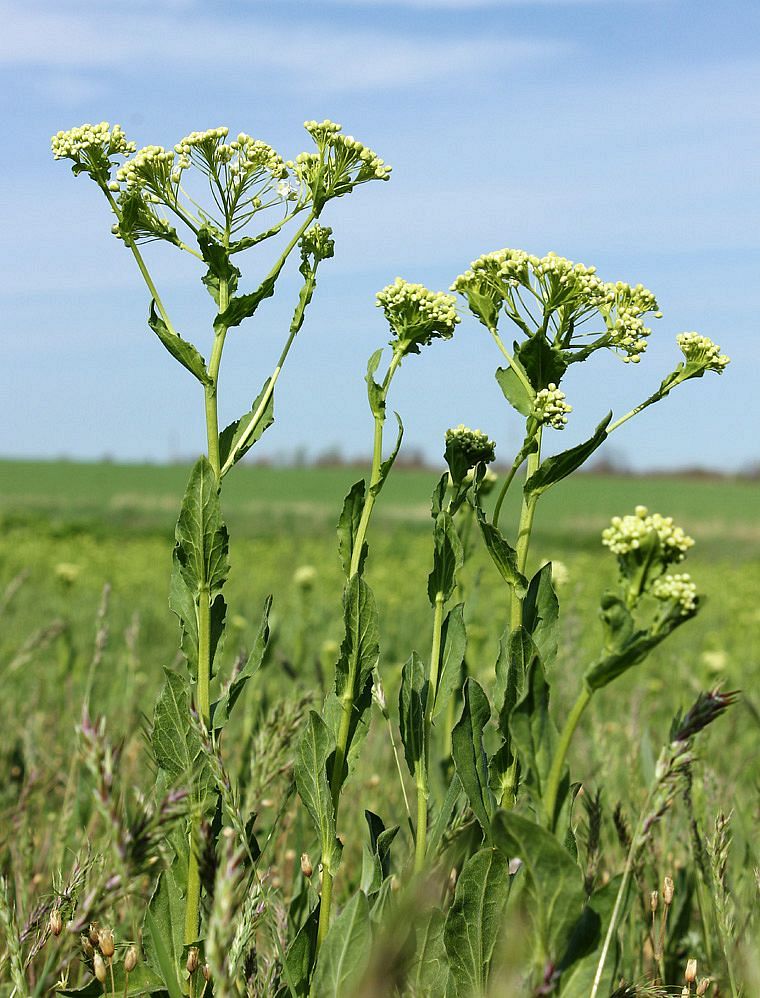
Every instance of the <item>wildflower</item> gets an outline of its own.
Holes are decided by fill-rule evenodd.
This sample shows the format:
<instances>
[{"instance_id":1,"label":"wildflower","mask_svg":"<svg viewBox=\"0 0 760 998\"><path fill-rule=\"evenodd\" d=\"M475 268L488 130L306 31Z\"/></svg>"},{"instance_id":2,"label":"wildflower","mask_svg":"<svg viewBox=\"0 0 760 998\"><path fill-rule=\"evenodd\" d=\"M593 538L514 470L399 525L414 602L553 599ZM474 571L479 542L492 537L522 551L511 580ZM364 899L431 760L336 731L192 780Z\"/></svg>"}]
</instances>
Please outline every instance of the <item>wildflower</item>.
<instances>
[{"instance_id":1,"label":"wildflower","mask_svg":"<svg viewBox=\"0 0 760 998\"><path fill-rule=\"evenodd\" d=\"M93 957L93 968L95 977L101 984L105 984L107 973L105 963L101 954L96 951Z\"/></svg>"},{"instance_id":2,"label":"wildflower","mask_svg":"<svg viewBox=\"0 0 760 998\"><path fill-rule=\"evenodd\" d=\"M63 921L60 909L57 908L51 911L49 919L49 927L51 934L57 937L61 934L63 927Z\"/></svg>"},{"instance_id":3,"label":"wildflower","mask_svg":"<svg viewBox=\"0 0 760 998\"><path fill-rule=\"evenodd\" d=\"M455 327L460 320L456 312L454 297L443 292L432 292L420 284L412 284L397 276L393 284L387 286L376 294L376 306L382 308L396 338L394 347L404 353L419 353L420 347L430 344L437 337L448 339L452 337Z\"/></svg>"},{"instance_id":4,"label":"wildflower","mask_svg":"<svg viewBox=\"0 0 760 998\"><path fill-rule=\"evenodd\" d=\"M101 929L98 934L98 943L100 951L104 957L108 958L112 957L115 951L114 936L112 930L108 929Z\"/></svg>"},{"instance_id":5,"label":"wildflower","mask_svg":"<svg viewBox=\"0 0 760 998\"><path fill-rule=\"evenodd\" d=\"M279 180L276 186L276 191L279 196L285 200L295 200L298 196L298 192L287 180L283 179L284 180Z\"/></svg>"},{"instance_id":6,"label":"wildflower","mask_svg":"<svg viewBox=\"0 0 760 998\"><path fill-rule=\"evenodd\" d=\"M695 983L697 975L697 963L696 959L688 959L684 976L687 984Z\"/></svg>"},{"instance_id":7,"label":"wildflower","mask_svg":"<svg viewBox=\"0 0 760 998\"><path fill-rule=\"evenodd\" d=\"M665 905L669 907L673 901L675 889L674 882L670 876L665 876L663 883L663 898Z\"/></svg>"},{"instance_id":8,"label":"wildflower","mask_svg":"<svg viewBox=\"0 0 760 998\"><path fill-rule=\"evenodd\" d=\"M653 914L657 912L659 900L659 893L656 889L650 892L650 910Z\"/></svg>"},{"instance_id":9,"label":"wildflower","mask_svg":"<svg viewBox=\"0 0 760 998\"><path fill-rule=\"evenodd\" d=\"M641 548L642 544L653 534L659 539L663 560L667 562L680 562L695 542L679 526L674 526L672 517L664 517L657 513L649 514L647 507L638 505L633 515L620 516L613 517L610 526L602 532L602 543L615 554L624 556Z\"/></svg>"},{"instance_id":10,"label":"wildflower","mask_svg":"<svg viewBox=\"0 0 760 998\"><path fill-rule=\"evenodd\" d=\"M307 879L310 879L313 873L313 865L308 853L304 852L301 856L300 863L300 867L303 874Z\"/></svg>"},{"instance_id":11,"label":"wildflower","mask_svg":"<svg viewBox=\"0 0 760 998\"><path fill-rule=\"evenodd\" d=\"M544 561L541 566L551 565L551 574L552 582L555 587L560 587L566 585L570 580L570 573L566 563L556 559L551 561Z\"/></svg>"},{"instance_id":12,"label":"wildflower","mask_svg":"<svg viewBox=\"0 0 760 998\"><path fill-rule=\"evenodd\" d=\"M74 164L74 173L86 172L101 185L108 184L115 162L113 157L128 155L135 152L136 147L134 143L127 140L123 129L117 124L110 128L108 121L97 124L84 124L65 131L60 131L51 137L51 147L55 159L70 159Z\"/></svg>"},{"instance_id":13,"label":"wildflower","mask_svg":"<svg viewBox=\"0 0 760 998\"><path fill-rule=\"evenodd\" d=\"M196 947L191 947L188 951L186 962L186 969L189 975L193 975L199 966L199 949Z\"/></svg>"},{"instance_id":14,"label":"wildflower","mask_svg":"<svg viewBox=\"0 0 760 998\"><path fill-rule=\"evenodd\" d=\"M137 949L134 945L130 945L125 953L124 962L124 969L127 974L131 973L136 967L138 960L138 953Z\"/></svg>"},{"instance_id":15,"label":"wildflower","mask_svg":"<svg viewBox=\"0 0 760 998\"><path fill-rule=\"evenodd\" d=\"M712 982L710 978L701 978L697 985L696 991L696 995L700 998L706 994Z\"/></svg>"},{"instance_id":16,"label":"wildflower","mask_svg":"<svg viewBox=\"0 0 760 998\"><path fill-rule=\"evenodd\" d=\"M532 415L541 425L546 424L560 430L564 428L567 423L567 413L572 412L572 407L565 402L566 395L554 383L550 383L547 388L541 389L537 394L533 402Z\"/></svg>"},{"instance_id":17,"label":"wildflower","mask_svg":"<svg viewBox=\"0 0 760 998\"><path fill-rule=\"evenodd\" d=\"M300 153L291 165L296 178L306 187L318 210L331 198L343 196L359 184L374 180L388 180L392 169L373 151L351 136L344 135L339 124L326 120L322 122L308 121L303 125L312 137L317 147L317 153Z\"/></svg>"},{"instance_id":18,"label":"wildflower","mask_svg":"<svg viewBox=\"0 0 760 998\"><path fill-rule=\"evenodd\" d=\"M697 589L688 573L665 575L654 581L651 591L653 596L661 601L672 601L678 604L683 614L690 614L697 608Z\"/></svg>"},{"instance_id":19,"label":"wildflower","mask_svg":"<svg viewBox=\"0 0 760 998\"><path fill-rule=\"evenodd\" d=\"M685 358L687 365L698 367L701 371L714 371L721 374L730 362L730 358L720 352L720 347L707 337L701 335L695 332L685 332L677 335L676 340Z\"/></svg>"},{"instance_id":20,"label":"wildflower","mask_svg":"<svg viewBox=\"0 0 760 998\"><path fill-rule=\"evenodd\" d=\"M307 264L309 257L313 258L314 264L328 258L332 258L334 254L334 242L332 238L332 229L315 224L306 231L301 238L299 245L303 264Z\"/></svg>"},{"instance_id":21,"label":"wildflower","mask_svg":"<svg viewBox=\"0 0 760 998\"><path fill-rule=\"evenodd\" d=\"M445 435L446 451L447 455L456 453L460 466L468 470L481 463L487 464L495 461L495 443L484 433L478 429L473 430L461 424L458 426L447 430ZM452 469L452 477L457 481L457 476Z\"/></svg>"}]
</instances>

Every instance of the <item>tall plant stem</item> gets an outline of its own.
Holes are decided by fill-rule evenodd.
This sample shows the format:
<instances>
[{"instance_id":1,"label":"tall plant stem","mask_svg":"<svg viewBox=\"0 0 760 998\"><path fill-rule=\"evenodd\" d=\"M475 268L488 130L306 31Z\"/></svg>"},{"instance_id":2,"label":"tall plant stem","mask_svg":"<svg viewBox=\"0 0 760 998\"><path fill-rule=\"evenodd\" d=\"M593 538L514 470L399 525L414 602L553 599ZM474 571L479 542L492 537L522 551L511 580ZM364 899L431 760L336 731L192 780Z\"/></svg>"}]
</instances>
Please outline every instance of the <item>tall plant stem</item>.
<instances>
[{"instance_id":1,"label":"tall plant stem","mask_svg":"<svg viewBox=\"0 0 760 998\"><path fill-rule=\"evenodd\" d=\"M549 826L553 831L556 818L555 814L560 782L565 761L573 736L580 720L593 695L593 691L585 683L563 727L550 769L544 801L545 812Z\"/></svg>"},{"instance_id":2,"label":"tall plant stem","mask_svg":"<svg viewBox=\"0 0 760 998\"><path fill-rule=\"evenodd\" d=\"M382 482L382 467L384 411L375 417L373 452L369 489L366 496L354 544L349 573L350 579L360 570L362 552L374 504ZM346 760L351 719L354 706L357 664L352 663L341 703L342 713L336 744L331 781L331 793L336 823L338 815L343 770ZM318 949L327 934L330 919L333 881L332 874L323 868L321 898L317 942ZM384 405L391 380L401 360L401 353L394 352L382 386L382 400Z\"/></svg>"},{"instance_id":3,"label":"tall plant stem","mask_svg":"<svg viewBox=\"0 0 760 998\"><path fill-rule=\"evenodd\" d=\"M444 593L438 592L435 599L431 655L430 660L428 689L423 724L423 736L422 757L418 762L416 774L417 800L417 820L414 870L418 873L424 869L427 845L427 807L429 794L428 779L432 717L439 679L439 675L444 604Z\"/></svg>"},{"instance_id":4,"label":"tall plant stem","mask_svg":"<svg viewBox=\"0 0 760 998\"><path fill-rule=\"evenodd\" d=\"M524 574L526 566L535 512L538 499L538 494L524 495L521 509L517 539L517 566L520 573ZM539 427L536 437L536 450L528 456L526 471L526 482L540 465L541 430ZM511 603L511 630L522 625L522 600L513 588Z\"/></svg>"}]
</instances>

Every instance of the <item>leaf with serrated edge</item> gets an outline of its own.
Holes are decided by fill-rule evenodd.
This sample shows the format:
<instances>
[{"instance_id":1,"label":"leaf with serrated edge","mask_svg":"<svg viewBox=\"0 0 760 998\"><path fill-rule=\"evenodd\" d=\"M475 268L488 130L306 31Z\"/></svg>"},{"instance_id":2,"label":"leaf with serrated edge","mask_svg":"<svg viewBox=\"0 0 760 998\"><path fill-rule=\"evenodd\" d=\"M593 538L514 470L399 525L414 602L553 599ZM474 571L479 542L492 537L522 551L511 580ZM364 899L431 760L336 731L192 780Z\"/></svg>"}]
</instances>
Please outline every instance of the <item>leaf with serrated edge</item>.
<instances>
[{"instance_id":1,"label":"leaf with serrated edge","mask_svg":"<svg viewBox=\"0 0 760 998\"><path fill-rule=\"evenodd\" d=\"M341 514L337 526L338 544L341 561L345 575L349 577L355 539L364 507L366 491L366 483L363 479L352 486L345 498ZM365 541L360 560L360 570L366 555L367 546Z\"/></svg>"},{"instance_id":2,"label":"leaf with serrated edge","mask_svg":"<svg viewBox=\"0 0 760 998\"><path fill-rule=\"evenodd\" d=\"M233 708L248 681L256 674L261 666L267 649L269 638L269 615L272 603L272 595L266 598L262 618L253 647L244 666L232 679L221 697L211 707L211 724L214 731L222 728L226 723Z\"/></svg>"},{"instance_id":3,"label":"leaf with serrated edge","mask_svg":"<svg viewBox=\"0 0 760 998\"><path fill-rule=\"evenodd\" d=\"M192 594L197 599L203 591L211 602L221 591L229 571L228 554L228 533L222 519L219 498L219 486L208 459L201 456L193 466L175 530L177 556L181 573Z\"/></svg>"},{"instance_id":4,"label":"leaf with serrated edge","mask_svg":"<svg viewBox=\"0 0 760 998\"><path fill-rule=\"evenodd\" d=\"M226 427L219 435L219 453L220 463L223 468L229 457L233 454L233 461L231 466L238 462L254 445L274 422L274 392L269 390L272 379L268 378L259 394L254 401L249 411ZM249 432L255 417L256 419L255 428ZM265 395L267 399L266 404L261 408ZM244 437L246 442L241 443Z\"/></svg>"},{"instance_id":5,"label":"leaf with serrated edge","mask_svg":"<svg viewBox=\"0 0 760 998\"><path fill-rule=\"evenodd\" d=\"M459 690L467 640L463 614L465 604L459 603L448 614L442 628L441 639L441 657L437 690L432 712L433 720L447 706L451 698Z\"/></svg>"},{"instance_id":6,"label":"leaf with serrated edge","mask_svg":"<svg viewBox=\"0 0 760 998\"><path fill-rule=\"evenodd\" d=\"M424 665L419 655L414 651L403 667L399 695L399 726L405 757L410 774L414 776L423 757L424 731L424 718L428 686Z\"/></svg>"},{"instance_id":7,"label":"leaf with serrated edge","mask_svg":"<svg viewBox=\"0 0 760 998\"><path fill-rule=\"evenodd\" d=\"M510 884L508 860L494 849L483 849L469 858L463 868L457 882L454 901L447 915L444 932L444 940L449 962L450 974L456 986L456 994L462 998L484 994L487 988L491 959L503 925L503 916L508 898Z\"/></svg>"},{"instance_id":8,"label":"leaf with serrated edge","mask_svg":"<svg viewBox=\"0 0 760 998\"><path fill-rule=\"evenodd\" d=\"M334 740L326 724L315 711L311 711L308 723L298 747L294 768L294 777L299 794L311 817L321 846L323 866L334 875L340 859L341 846L337 840L334 808L326 771L327 758L335 747Z\"/></svg>"},{"instance_id":9,"label":"leaf with serrated edge","mask_svg":"<svg viewBox=\"0 0 760 998\"><path fill-rule=\"evenodd\" d=\"M520 858L524 863L530 883L536 929L546 960L557 965L565 952L573 929L581 914L585 897L581 873L575 861L554 835L527 818L514 812L500 811L494 817L492 827L493 841L507 859Z\"/></svg>"},{"instance_id":10,"label":"leaf with serrated edge","mask_svg":"<svg viewBox=\"0 0 760 998\"><path fill-rule=\"evenodd\" d=\"M181 338L178 334L170 331L163 319L156 311L156 303L152 299L149 312L148 323L168 352L203 384L208 385L212 383L206 369L205 361L197 349L190 343Z\"/></svg>"},{"instance_id":11,"label":"leaf with serrated edge","mask_svg":"<svg viewBox=\"0 0 760 998\"><path fill-rule=\"evenodd\" d=\"M463 548L452 515L446 511L441 511L436 518L434 529L434 564L428 580L428 594L431 605L435 605L438 594L442 594L444 602L450 598L456 586L456 575L463 563Z\"/></svg>"},{"instance_id":12,"label":"leaf with serrated edge","mask_svg":"<svg viewBox=\"0 0 760 998\"><path fill-rule=\"evenodd\" d=\"M515 593L522 599L527 592L528 582L524 575L518 570L517 552L508 542L497 528L486 520L485 515L480 507L476 507L477 518L486 547L495 565L505 582L514 589Z\"/></svg>"},{"instance_id":13,"label":"leaf with serrated edge","mask_svg":"<svg viewBox=\"0 0 760 998\"><path fill-rule=\"evenodd\" d=\"M599 448L606 438L607 434L607 428L612 418L611 411L597 427L593 435L586 441L557 455L546 458L525 483L524 490L526 496L539 495L575 471Z\"/></svg>"},{"instance_id":14,"label":"leaf with serrated edge","mask_svg":"<svg viewBox=\"0 0 760 998\"><path fill-rule=\"evenodd\" d=\"M452 753L456 770L471 807L484 832L489 835L494 803L489 784L487 760L483 743L483 732L491 717L491 709L482 687L470 676L464 686L464 703L461 717L452 731Z\"/></svg>"},{"instance_id":15,"label":"leaf with serrated edge","mask_svg":"<svg viewBox=\"0 0 760 998\"><path fill-rule=\"evenodd\" d=\"M444 933L445 915L440 909L434 908L428 914L421 925L417 926L415 931L416 943L414 957L408 978L408 982L416 998L436 998L444 994L448 975L448 962L444 942Z\"/></svg>"},{"instance_id":16,"label":"leaf with serrated edge","mask_svg":"<svg viewBox=\"0 0 760 998\"><path fill-rule=\"evenodd\" d=\"M555 662L558 646L558 631L559 603L552 582L552 565L548 562L531 579L523 606L523 625L530 634L546 667L550 667Z\"/></svg>"},{"instance_id":17,"label":"leaf with serrated edge","mask_svg":"<svg viewBox=\"0 0 760 998\"><path fill-rule=\"evenodd\" d=\"M371 934L368 901L363 892L359 891L351 899L330 927L320 950L312 987L312 994L333 998L355 998L357 984L368 962L371 943Z\"/></svg>"}]
</instances>

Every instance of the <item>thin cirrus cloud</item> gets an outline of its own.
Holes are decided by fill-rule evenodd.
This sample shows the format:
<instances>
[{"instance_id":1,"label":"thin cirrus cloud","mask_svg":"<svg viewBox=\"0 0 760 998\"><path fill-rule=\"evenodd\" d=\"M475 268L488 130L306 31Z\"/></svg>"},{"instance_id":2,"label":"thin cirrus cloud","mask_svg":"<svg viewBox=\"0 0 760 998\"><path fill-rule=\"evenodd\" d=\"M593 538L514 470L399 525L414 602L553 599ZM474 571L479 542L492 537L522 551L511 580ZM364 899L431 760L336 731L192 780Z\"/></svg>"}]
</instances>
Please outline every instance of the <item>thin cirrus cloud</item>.
<instances>
[{"instance_id":1,"label":"thin cirrus cloud","mask_svg":"<svg viewBox=\"0 0 760 998\"><path fill-rule=\"evenodd\" d=\"M201 11L189 10L181 20L164 8L164 13L143 15L137 20L124 8L112 8L96 18L86 9L63 11L59 7L6 5L0 7L5 30L0 41L0 65L10 68L31 67L59 71L115 71L147 65L153 72L187 66L196 60L213 67L216 74L239 75L241 58L257 70L282 74L293 87L308 84L322 91L408 86L476 69L480 75L490 66L501 71L508 65L518 66L569 51L568 43L550 39L513 37L500 40L486 37L412 36L399 32L333 28L318 23L289 28L285 45L281 25L259 21L254 25L231 15L211 19Z\"/></svg>"}]
</instances>

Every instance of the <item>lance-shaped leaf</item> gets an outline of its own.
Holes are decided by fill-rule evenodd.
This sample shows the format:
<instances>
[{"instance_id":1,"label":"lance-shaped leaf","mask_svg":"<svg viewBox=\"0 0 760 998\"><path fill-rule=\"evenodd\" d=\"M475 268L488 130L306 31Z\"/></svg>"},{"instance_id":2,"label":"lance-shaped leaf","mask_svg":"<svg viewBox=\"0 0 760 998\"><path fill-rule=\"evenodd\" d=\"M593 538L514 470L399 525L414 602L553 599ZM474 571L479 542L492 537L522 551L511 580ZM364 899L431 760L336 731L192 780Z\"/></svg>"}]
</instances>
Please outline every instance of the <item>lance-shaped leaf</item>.
<instances>
[{"instance_id":1,"label":"lance-shaped leaf","mask_svg":"<svg viewBox=\"0 0 760 998\"><path fill-rule=\"evenodd\" d=\"M621 881L623 875L618 875L590 897L570 937L567 949L558 968L562 975L562 998L586 998L591 992L598 963L599 952L606 928L611 918ZM613 992L616 973L615 960L609 961L602 978L601 995ZM630 900L630 891L621 916L622 923Z\"/></svg>"},{"instance_id":2,"label":"lance-shaped leaf","mask_svg":"<svg viewBox=\"0 0 760 998\"><path fill-rule=\"evenodd\" d=\"M258 671L261 666L267 649L269 638L269 615L272 603L271 595L266 598L262 619L253 646L246 662L242 669L233 676L220 698L211 705L211 725L214 730L221 729L228 721L230 714L247 683Z\"/></svg>"},{"instance_id":3,"label":"lance-shaped leaf","mask_svg":"<svg viewBox=\"0 0 760 998\"><path fill-rule=\"evenodd\" d=\"M486 547L496 567L504 580L516 593L521 599L525 596L528 586L528 581L518 568L517 553L504 537L496 526L488 522L482 509L476 505L476 515Z\"/></svg>"},{"instance_id":4,"label":"lance-shaped leaf","mask_svg":"<svg viewBox=\"0 0 760 998\"><path fill-rule=\"evenodd\" d=\"M522 627L510 633L506 631L501 638L495 671L494 710L501 743L490 761L490 785L498 801L502 801L510 786L514 787L516 775L511 772L515 761L509 724L509 719L523 687L528 663L534 647L530 639Z\"/></svg>"},{"instance_id":5,"label":"lance-shaped leaf","mask_svg":"<svg viewBox=\"0 0 760 998\"><path fill-rule=\"evenodd\" d=\"M165 683L155 705L151 733L151 747L157 763L170 782L192 784L193 794L197 800L204 800L213 784L213 780L204 757L197 731L189 722L190 706L190 689L185 679L177 673L165 670Z\"/></svg>"},{"instance_id":6,"label":"lance-shaped leaf","mask_svg":"<svg viewBox=\"0 0 760 998\"><path fill-rule=\"evenodd\" d=\"M382 386L376 381L374 377L380 362L384 348L380 348L371 355L368 362L365 379L367 386L368 400L373 416L377 419L385 419L385 400Z\"/></svg>"},{"instance_id":7,"label":"lance-shaped leaf","mask_svg":"<svg viewBox=\"0 0 760 998\"><path fill-rule=\"evenodd\" d=\"M477 852L467 860L457 882L454 900L445 922L444 939L451 977L456 988L457 998L478 998L486 994L492 957L503 926L503 916L509 894L510 882L508 860L499 852L489 848Z\"/></svg>"},{"instance_id":8,"label":"lance-shaped leaf","mask_svg":"<svg viewBox=\"0 0 760 998\"><path fill-rule=\"evenodd\" d=\"M173 554L169 598L169 607L177 616L180 622L180 647L187 661L190 674L193 679L197 679L198 645L198 637L196 601L183 575L181 563L176 546ZM224 631L227 607L221 592L210 605L210 645L211 675L214 676L214 665Z\"/></svg>"},{"instance_id":9,"label":"lance-shaped leaf","mask_svg":"<svg viewBox=\"0 0 760 998\"><path fill-rule=\"evenodd\" d=\"M232 466L242 458L261 437L274 421L274 394L270 387L271 379L268 378L259 394L254 401L250 410L238 419L231 423L220 433L219 440L220 463L223 468L232 456Z\"/></svg>"},{"instance_id":10,"label":"lance-shaped leaf","mask_svg":"<svg viewBox=\"0 0 760 998\"><path fill-rule=\"evenodd\" d=\"M312 987L312 994L337 998L354 998L359 981L368 961L371 943L371 933L368 901L364 893L360 890L351 899L330 927L320 950Z\"/></svg>"},{"instance_id":11,"label":"lance-shaped leaf","mask_svg":"<svg viewBox=\"0 0 760 998\"><path fill-rule=\"evenodd\" d=\"M452 731L452 754L456 770L471 807L485 834L489 835L491 818L494 810L494 802L489 784L488 762L483 743L484 730L491 717L491 708L481 686L470 676L464 684L464 703L461 717Z\"/></svg>"},{"instance_id":12,"label":"lance-shaped leaf","mask_svg":"<svg viewBox=\"0 0 760 998\"><path fill-rule=\"evenodd\" d=\"M437 597L441 594L444 602L451 598L456 586L456 576L463 563L463 548L451 514L446 511L441 511L436 518L434 529L434 555L433 568L428 580L428 594L431 605L435 605Z\"/></svg>"},{"instance_id":13,"label":"lance-shaped leaf","mask_svg":"<svg viewBox=\"0 0 760 998\"><path fill-rule=\"evenodd\" d=\"M433 719L447 706L451 698L461 687L463 666L466 647L466 632L463 614L465 605L460 603L451 610L444 621L441 634L441 649L437 690L430 714Z\"/></svg>"},{"instance_id":14,"label":"lance-shaped leaf","mask_svg":"<svg viewBox=\"0 0 760 998\"><path fill-rule=\"evenodd\" d=\"M344 593L344 620L345 632L339 660L336 666L335 696L327 701L325 707L325 716L337 739L344 714L349 714L348 733L343 771L339 776L341 786L347 775L347 761L354 742L364 738L367 732L367 715L371 705L372 685L372 674L379 657L379 629L376 603L371 590L362 577L357 574L347 581Z\"/></svg>"},{"instance_id":15,"label":"lance-shaped leaf","mask_svg":"<svg viewBox=\"0 0 760 998\"><path fill-rule=\"evenodd\" d=\"M326 724L315 711L311 711L307 725L298 747L294 768L294 778L299 794L311 817L322 852L322 863L329 873L334 874L339 864L342 847L336 836L336 828L334 808L326 771L328 757L334 751L335 745L332 735Z\"/></svg>"},{"instance_id":16,"label":"lance-shaped leaf","mask_svg":"<svg viewBox=\"0 0 760 998\"><path fill-rule=\"evenodd\" d=\"M523 625L530 634L545 666L549 667L555 662L558 646L558 631L559 603L552 584L552 568L550 562L541 568L531 579L523 605Z\"/></svg>"},{"instance_id":17,"label":"lance-shaped leaf","mask_svg":"<svg viewBox=\"0 0 760 998\"><path fill-rule=\"evenodd\" d=\"M254 292L231 297L225 310L217 315L214 321L214 326L216 333L237 326L246 319L252 317L261 302L273 295L277 278L282 268L281 266L275 274L270 274Z\"/></svg>"},{"instance_id":18,"label":"lance-shaped leaf","mask_svg":"<svg viewBox=\"0 0 760 998\"><path fill-rule=\"evenodd\" d=\"M409 773L414 776L424 759L424 720L428 690L428 683L424 665L419 655L414 651L403 667L399 695L399 728Z\"/></svg>"},{"instance_id":19,"label":"lance-shaped leaf","mask_svg":"<svg viewBox=\"0 0 760 998\"><path fill-rule=\"evenodd\" d=\"M509 715L509 729L513 745L520 761L522 771L526 774L526 783L538 805L541 801L545 784L549 774L558 738L557 729L549 710L550 690L540 657L534 645L523 631L522 639L523 649L523 660L527 660L527 667L522 695Z\"/></svg>"},{"instance_id":20,"label":"lance-shaped leaf","mask_svg":"<svg viewBox=\"0 0 760 998\"><path fill-rule=\"evenodd\" d=\"M192 470L176 526L176 540L175 549L181 574L196 601L202 591L211 602L221 591L229 571L228 554L228 534L221 515L218 482L207 458L202 456L196 462Z\"/></svg>"},{"instance_id":21,"label":"lance-shaped leaf","mask_svg":"<svg viewBox=\"0 0 760 998\"><path fill-rule=\"evenodd\" d=\"M355 541L365 503L366 489L366 482L362 480L355 483L351 488L345 499L337 527L338 543L341 561L345 575L349 577ZM365 540L362 547L358 570L360 575L367 553L367 545Z\"/></svg>"},{"instance_id":22,"label":"lance-shaped leaf","mask_svg":"<svg viewBox=\"0 0 760 998\"><path fill-rule=\"evenodd\" d=\"M606 438L607 434L607 428L613 416L610 411L597 427L593 435L586 441L557 455L545 459L537 470L525 483L524 490L526 496L540 495L552 486L577 470L599 448Z\"/></svg>"},{"instance_id":23,"label":"lance-shaped leaf","mask_svg":"<svg viewBox=\"0 0 760 998\"><path fill-rule=\"evenodd\" d=\"M157 313L155 300L152 299L149 312L148 323L166 349L177 360L204 385L212 384L210 377L206 369L205 361L194 345L183 339L177 334L169 329L161 316Z\"/></svg>"},{"instance_id":24,"label":"lance-shaped leaf","mask_svg":"<svg viewBox=\"0 0 760 998\"><path fill-rule=\"evenodd\" d=\"M494 817L492 829L493 842L507 859L522 859L528 878L533 919L545 961L558 965L565 953L574 928L581 916L585 897L582 874L573 858L552 834L531 820L512 811L498 811Z\"/></svg>"},{"instance_id":25,"label":"lance-shaped leaf","mask_svg":"<svg viewBox=\"0 0 760 998\"><path fill-rule=\"evenodd\" d=\"M534 389L538 391L547 387L550 383L559 384L568 366L567 357L563 351L554 346L543 335L539 334L515 344L514 349L515 356L521 365Z\"/></svg>"},{"instance_id":26,"label":"lance-shaped leaf","mask_svg":"<svg viewBox=\"0 0 760 998\"><path fill-rule=\"evenodd\" d=\"M528 389L512 367L498 368L495 373L496 379L505 397L515 410L527 418L532 411L535 394Z\"/></svg>"},{"instance_id":27,"label":"lance-shaped leaf","mask_svg":"<svg viewBox=\"0 0 760 998\"><path fill-rule=\"evenodd\" d=\"M398 412L393 411L396 419L398 428L396 441L393 449L390 455L381 463L377 481L369 487L372 495L377 496L381 490L392 468L400 449L403 438L404 430L403 424Z\"/></svg>"},{"instance_id":28,"label":"lance-shaped leaf","mask_svg":"<svg viewBox=\"0 0 760 998\"><path fill-rule=\"evenodd\" d=\"M179 984L184 970L184 935L185 903L187 891L187 863L188 845L185 837L178 828L170 838L170 843L175 852L175 857L170 866L160 874L145 914L143 930L146 963L162 977L171 998L179 998L182 992Z\"/></svg>"},{"instance_id":29,"label":"lance-shaped leaf","mask_svg":"<svg viewBox=\"0 0 760 998\"><path fill-rule=\"evenodd\" d=\"M452 816L462 794L462 786L459 778L455 771L452 777L445 798L431 827L429 832L427 846L427 853L432 856L438 848L451 822Z\"/></svg>"},{"instance_id":30,"label":"lance-shaped leaf","mask_svg":"<svg viewBox=\"0 0 760 998\"><path fill-rule=\"evenodd\" d=\"M319 903L300 927L285 955L284 969L288 984L293 994L298 998L308 998L310 980L317 949L317 941L319 914Z\"/></svg>"},{"instance_id":31,"label":"lance-shaped leaf","mask_svg":"<svg viewBox=\"0 0 760 998\"><path fill-rule=\"evenodd\" d=\"M369 898L376 894L390 874L390 849L399 829L398 825L386 828L381 818L371 811L365 810L365 818L367 822L369 831L369 845L365 844L362 856L362 865L361 888Z\"/></svg>"},{"instance_id":32,"label":"lance-shaped leaf","mask_svg":"<svg viewBox=\"0 0 760 998\"><path fill-rule=\"evenodd\" d=\"M439 908L433 908L415 928L415 950L407 978L407 985L415 998L437 998L445 994L449 971L444 941L444 928L446 917Z\"/></svg>"}]
</instances>

